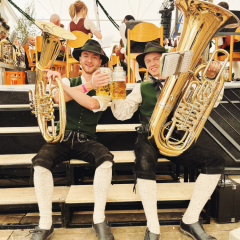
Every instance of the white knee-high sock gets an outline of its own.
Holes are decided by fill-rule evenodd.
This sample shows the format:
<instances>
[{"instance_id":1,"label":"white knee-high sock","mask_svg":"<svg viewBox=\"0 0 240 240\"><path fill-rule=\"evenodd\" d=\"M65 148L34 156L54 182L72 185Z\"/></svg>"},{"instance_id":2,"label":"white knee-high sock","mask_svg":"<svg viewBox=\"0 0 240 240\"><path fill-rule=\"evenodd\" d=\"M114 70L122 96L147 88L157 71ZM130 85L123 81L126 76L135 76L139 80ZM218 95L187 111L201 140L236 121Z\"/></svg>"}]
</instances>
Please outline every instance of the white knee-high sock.
<instances>
[{"instance_id":1,"label":"white knee-high sock","mask_svg":"<svg viewBox=\"0 0 240 240\"><path fill-rule=\"evenodd\" d=\"M150 232L154 233L155 234L160 234L160 227L158 218L157 207L157 185L155 180L149 180L137 178L137 183L139 192L142 202L146 217L147 221L147 226Z\"/></svg>"},{"instance_id":2,"label":"white knee-high sock","mask_svg":"<svg viewBox=\"0 0 240 240\"><path fill-rule=\"evenodd\" d=\"M233 61L232 63L232 67L234 72L234 76L235 80L237 77L239 80L240 76L240 63L238 61Z\"/></svg>"},{"instance_id":3,"label":"white knee-high sock","mask_svg":"<svg viewBox=\"0 0 240 240\"><path fill-rule=\"evenodd\" d=\"M192 224L198 221L199 220L199 216L203 208L211 196L219 180L221 175L219 174L200 174L196 181L191 199L188 207L182 219L182 221L186 224Z\"/></svg>"},{"instance_id":4,"label":"white knee-high sock","mask_svg":"<svg viewBox=\"0 0 240 240\"><path fill-rule=\"evenodd\" d=\"M94 209L93 220L94 224L102 223L105 219L105 208L108 194L110 185L111 185L112 173L112 164L110 161L106 161L97 168L95 172L93 187L94 187Z\"/></svg>"},{"instance_id":5,"label":"white knee-high sock","mask_svg":"<svg viewBox=\"0 0 240 240\"><path fill-rule=\"evenodd\" d=\"M39 227L42 229L50 229L52 224L52 205L53 185L53 179L51 171L45 168L39 166L35 166L37 167L34 167L34 182L35 190L37 198L40 215Z\"/></svg>"}]
</instances>

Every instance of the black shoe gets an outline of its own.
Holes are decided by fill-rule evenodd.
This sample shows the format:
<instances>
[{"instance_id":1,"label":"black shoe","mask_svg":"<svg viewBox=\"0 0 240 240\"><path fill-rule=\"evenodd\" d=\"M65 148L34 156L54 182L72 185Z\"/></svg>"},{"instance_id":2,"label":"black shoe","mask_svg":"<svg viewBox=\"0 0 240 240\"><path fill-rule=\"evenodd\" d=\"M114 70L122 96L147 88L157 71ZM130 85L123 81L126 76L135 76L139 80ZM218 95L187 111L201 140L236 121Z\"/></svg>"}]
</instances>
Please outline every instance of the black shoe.
<instances>
[{"instance_id":1,"label":"black shoe","mask_svg":"<svg viewBox=\"0 0 240 240\"><path fill-rule=\"evenodd\" d=\"M98 236L98 240L114 240L114 237L111 231L110 226L109 226L107 221L104 221L104 222L97 224L93 224L93 227L96 232L97 236Z\"/></svg>"},{"instance_id":2,"label":"black shoe","mask_svg":"<svg viewBox=\"0 0 240 240\"><path fill-rule=\"evenodd\" d=\"M144 240L160 240L160 234L155 234L150 232L148 228L147 227L145 235Z\"/></svg>"},{"instance_id":3,"label":"black shoe","mask_svg":"<svg viewBox=\"0 0 240 240\"><path fill-rule=\"evenodd\" d=\"M185 224L181 219L180 226L180 232L186 235L191 237L196 240L218 240L215 237L208 235L205 231L203 227L199 222L199 221L195 223L191 224Z\"/></svg>"},{"instance_id":4,"label":"black shoe","mask_svg":"<svg viewBox=\"0 0 240 240\"><path fill-rule=\"evenodd\" d=\"M51 237L54 231L53 226L50 226L52 227L48 230L41 229L37 226L34 230L29 231L30 234L32 234L31 240L49 240Z\"/></svg>"}]
</instances>

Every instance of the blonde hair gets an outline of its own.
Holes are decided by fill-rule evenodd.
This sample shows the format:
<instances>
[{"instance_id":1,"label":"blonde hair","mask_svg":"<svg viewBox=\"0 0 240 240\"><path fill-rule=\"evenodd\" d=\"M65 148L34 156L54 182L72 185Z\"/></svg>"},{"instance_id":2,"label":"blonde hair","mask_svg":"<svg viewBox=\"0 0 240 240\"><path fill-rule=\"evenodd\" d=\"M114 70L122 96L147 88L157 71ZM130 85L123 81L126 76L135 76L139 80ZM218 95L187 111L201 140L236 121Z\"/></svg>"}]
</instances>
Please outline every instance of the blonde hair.
<instances>
[{"instance_id":1,"label":"blonde hair","mask_svg":"<svg viewBox=\"0 0 240 240\"><path fill-rule=\"evenodd\" d=\"M116 47L118 47L118 45L114 45L112 50L112 54L116 52L115 51Z\"/></svg>"},{"instance_id":2,"label":"blonde hair","mask_svg":"<svg viewBox=\"0 0 240 240\"><path fill-rule=\"evenodd\" d=\"M73 19L77 13L81 11L82 9L86 9L87 12L88 10L88 9L84 2L83 2L79 0L75 2L76 3L71 4L69 8L69 12L71 19Z\"/></svg>"}]
</instances>

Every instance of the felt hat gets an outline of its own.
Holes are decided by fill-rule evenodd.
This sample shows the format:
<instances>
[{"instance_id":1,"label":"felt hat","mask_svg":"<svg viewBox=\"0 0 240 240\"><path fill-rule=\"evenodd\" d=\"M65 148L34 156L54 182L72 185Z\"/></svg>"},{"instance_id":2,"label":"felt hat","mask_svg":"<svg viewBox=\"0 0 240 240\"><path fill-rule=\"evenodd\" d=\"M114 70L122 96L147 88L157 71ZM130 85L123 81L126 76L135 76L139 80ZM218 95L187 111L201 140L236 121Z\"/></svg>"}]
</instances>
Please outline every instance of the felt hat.
<instances>
[{"instance_id":1,"label":"felt hat","mask_svg":"<svg viewBox=\"0 0 240 240\"><path fill-rule=\"evenodd\" d=\"M109 60L110 59L106 56L104 54L100 44L96 40L90 39L88 39L84 45L80 48L75 48L72 53L73 57L78 61L79 61L79 57L81 56L82 51L86 51L95 53L99 54L102 60L102 65L108 62Z\"/></svg>"},{"instance_id":2,"label":"felt hat","mask_svg":"<svg viewBox=\"0 0 240 240\"><path fill-rule=\"evenodd\" d=\"M146 66L144 60L145 56L149 53L166 53L166 52L165 48L161 46L158 42L148 42L145 47L144 52L136 57L136 59L139 64L140 65L146 68Z\"/></svg>"}]
</instances>

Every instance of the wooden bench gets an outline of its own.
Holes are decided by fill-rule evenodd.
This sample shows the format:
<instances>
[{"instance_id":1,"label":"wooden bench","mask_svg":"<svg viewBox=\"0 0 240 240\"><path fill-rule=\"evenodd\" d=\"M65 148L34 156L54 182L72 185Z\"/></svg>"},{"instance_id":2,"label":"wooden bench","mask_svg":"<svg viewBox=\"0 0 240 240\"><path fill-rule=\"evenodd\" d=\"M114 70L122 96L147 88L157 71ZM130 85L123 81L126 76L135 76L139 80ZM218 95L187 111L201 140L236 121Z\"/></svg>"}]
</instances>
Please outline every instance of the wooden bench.
<instances>
[{"instance_id":1,"label":"wooden bench","mask_svg":"<svg viewBox=\"0 0 240 240\"><path fill-rule=\"evenodd\" d=\"M92 223L92 214L94 203L93 185L74 185L69 187L54 187L53 202L53 212L61 212L61 215L58 214L57 221L54 221L54 226L57 227L89 227ZM106 213L111 215L111 211L119 216L111 224L115 225L119 224L122 226L131 224L132 225L145 225L146 223L145 217L141 217L141 220L135 217L139 214L144 216L141 200L137 189L136 193L133 192L133 184L115 184L110 186L107 202ZM38 213L37 200L34 187L29 187L27 188L6 188L0 189L0 210L7 213L14 212L34 212L35 217L33 222L25 222L1 224L1 228L21 228L32 227L38 223ZM183 212L187 206L191 197L195 183L158 183L158 194L157 196L159 212ZM80 211L81 218L85 218L86 214L91 214L90 218L84 220L83 224L76 221L72 223L72 217L75 211ZM174 218L175 219L168 218L164 220L166 223L177 224L182 217L178 213L178 219ZM127 217L128 213L132 215L128 221ZM206 219L207 222L210 219Z\"/></svg>"},{"instance_id":2,"label":"wooden bench","mask_svg":"<svg viewBox=\"0 0 240 240\"><path fill-rule=\"evenodd\" d=\"M114 156L114 162L117 163L127 163L134 162L135 158L134 151L111 151L111 152ZM70 164L73 165L83 165L87 164L87 163L81 160L76 159L72 159L71 161L70 159ZM165 159L159 159L158 162L169 162L169 160Z\"/></svg>"},{"instance_id":3,"label":"wooden bench","mask_svg":"<svg viewBox=\"0 0 240 240\"><path fill-rule=\"evenodd\" d=\"M85 211L92 211L94 203L94 199L93 186L79 185L72 185L67 196L65 203L65 223L66 227L82 227L81 223L75 222L77 221L72 222L72 217L75 211L80 211L82 214ZM157 183L158 191L157 197L158 203L158 209L165 208L186 208L188 204L192 194L194 186L194 183ZM143 208L138 190L136 192L133 192L133 184L115 184L111 185L108 196L107 203L106 212L118 210L120 214L122 210L124 215L129 214L125 212L128 209L138 209L138 211ZM116 222L111 222L111 224L125 224L128 225L129 223L124 218L124 223L120 221L122 220L120 216ZM137 218L134 223L131 219L131 225L135 225L138 220Z\"/></svg>"},{"instance_id":4,"label":"wooden bench","mask_svg":"<svg viewBox=\"0 0 240 240\"><path fill-rule=\"evenodd\" d=\"M38 207L37 200L34 187L29 187L25 188L0 188L0 210L2 214L5 213L9 214L14 212L14 218L10 222L0 218L1 222L0 225L1 229L19 229L34 228L38 223ZM53 211L54 211L53 215L54 227L62 227L63 223L61 215L56 217L55 211L62 212L63 208L69 189L69 187L63 186L58 187L54 187L53 198L52 196L53 207ZM29 221L24 220L23 217L27 214L25 213L35 212L37 216L33 222L33 220Z\"/></svg>"},{"instance_id":5,"label":"wooden bench","mask_svg":"<svg viewBox=\"0 0 240 240\"><path fill-rule=\"evenodd\" d=\"M31 159L37 154L8 154L4 155L0 155L0 168L15 166L28 166L32 164Z\"/></svg>"},{"instance_id":6,"label":"wooden bench","mask_svg":"<svg viewBox=\"0 0 240 240\"><path fill-rule=\"evenodd\" d=\"M32 153L34 154L12 154L0 155L0 167L2 166L21 165L29 165L32 163L31 160L36 154L37 153ZM114 156L114 161L117 163L125 163L134 162L135 157L133 151L111 151L111 152ZM70 159L70 164L75 165L84 165L89 164L83 160L73 159L71 161ZM157 161L162 162L169 162L169 160L165 159L160 159Z\"/></svg>"},{"instance_id":7,"label":"wooden bench","mask_svg":"<svg viewBox=\"0 0 240 240\"><path fill-rule=\"evenodd\" d=\"M120 174L115 174L115 170L114 173L113 178L113 182L119 183L121 182L130 183L134 182L134 176L132 172L133 166L135 159L134 151L111 151L111 152L114 156L114 169L119 171L120 172L124 172L125 175L121 176ZM79 181L77 181L78 177L79 176L83 177L85 175L84 172L84 167L88 167L90 165L86 162L81 160L76 159L72 159L71 161L70 159L70 168L71 184L69 185L79 184ZM169 177L162 175L167 175L165 174L159 175L157 179L158 182L164 181L165 182L170 181L170 182L179 180L179 169L177 169L176 173L172 174L168 173ZM163 159L158 159L158 163L161 164L167 163L171 164L170 160L165 159L161 158ZM93 179L88 179L88 182L91 183Z\"/></svg>"},{"instance_id":8,"label":"wooden bench","mask_svg":"<svg viewBox=\"0 0 240 240\"><path fill-rule=\"evenodd\" d=\"M1 208L4 207L8 208L6 207L11 204L11 207L15 205L36 204L37 204L37 200L35 192L34 187L29 187L27 188L4 188L0 189L0 204ZM60 203L65 202L69 189L70 188L66 186L63 186L59 187L54 187L54 191L52 199L53 203ZM7 210L6 208L5 211Z\"/></svg>"},{"instance_id":9,"label":"wooden bench","mask_svg":"<svg viewBox=\"0 0 240 240\"><path fill-rule=\"evenodd\" d=\"M4 169L14 169L18 168L21 169L26 168L30 168L32 164L32 158L37 154L33 153L35 154L12 154L0 155L0 170L4 172ZM68 185L75 184L76 184L76 176L75 172L84 172L85 167L90 167L89 163L85 162L86 161L75 159L73 159L69 162L67 161L63 163L65 166L66 172L66 176L68 180ZM125 170L129 169L130 173L135 159L135 156L133 151L111 151L111 152L114 156L114 162L116 166L121 165ZM170 161L166 159L159 159L158 162L161 163L169 163ZM175 176L175 175L170 178L165 180L173 181L172 179L178 180L178 176ZM131 178L130 182L134 181L133 180L133 176L131 172ZM118 178L114 178L114 179L121 180L121 178L116 177Z\"/></svg>"}]
</instances>

